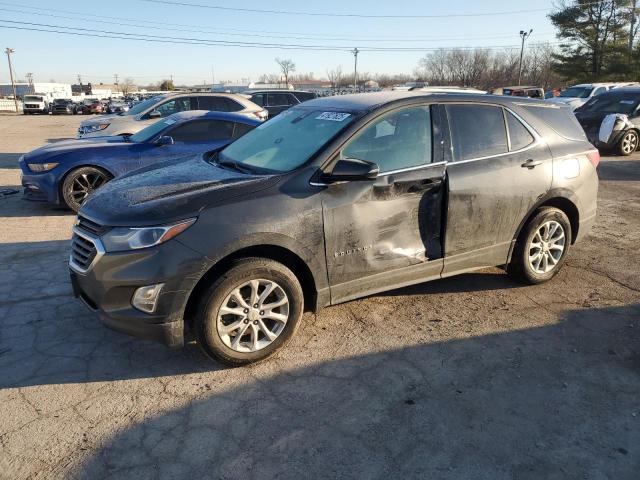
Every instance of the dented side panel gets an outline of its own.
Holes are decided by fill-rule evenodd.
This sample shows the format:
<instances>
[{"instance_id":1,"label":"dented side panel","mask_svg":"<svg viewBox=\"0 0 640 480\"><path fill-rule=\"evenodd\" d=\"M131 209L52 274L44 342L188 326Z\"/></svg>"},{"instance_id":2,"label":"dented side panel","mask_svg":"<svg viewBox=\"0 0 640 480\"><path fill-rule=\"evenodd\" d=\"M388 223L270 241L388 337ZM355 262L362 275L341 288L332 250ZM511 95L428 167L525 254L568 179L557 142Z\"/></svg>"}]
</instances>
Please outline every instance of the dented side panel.
<instances>
[{"instance_id":1,"label":"dented side panel","mask_svg":"<svg viewBox=\"0 0 640 480\"><path fill-rule=\"evenodd\" d=\"M323 209L329 282L332 287L332 302L340 301L342 294L339 285L356 284L366 292L389 285L397 284L397 279L392 279L393 275L376 277L381 273L418 266L417 270L439 260L442 256L440 232L441 228L445 165L440 163L408 171L380 176L374 181L350 182L328 186L323 195ZM372 285L366 285L366 278L376 278Z\"/></svg>"}]
</instances>

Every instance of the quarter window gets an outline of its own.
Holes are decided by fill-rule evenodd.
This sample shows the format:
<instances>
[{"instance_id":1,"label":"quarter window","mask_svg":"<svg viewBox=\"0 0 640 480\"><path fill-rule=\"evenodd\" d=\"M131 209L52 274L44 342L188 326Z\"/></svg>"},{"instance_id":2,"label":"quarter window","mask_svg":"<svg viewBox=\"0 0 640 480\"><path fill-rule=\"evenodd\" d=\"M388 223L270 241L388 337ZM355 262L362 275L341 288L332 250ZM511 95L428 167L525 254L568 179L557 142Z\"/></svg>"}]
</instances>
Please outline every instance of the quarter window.
<instances>
[{"instance_id":1,"label":"quarter window","mask_svg":"<svg viewBox=\"0 0 640 480\"><path fill-rule=\"evenodd\" d=\"M342 158L353 158L377 163L381 172L385 172L423 165L431 162L432 152L432 133L430 107L414 107L388 114L360 132L355 137L342 151Z\"/></svg>"},{"instance_id":2,"label":"quarter window","mask_svg":"<svg viewBox=\"0 0 640 480\"><path fill-rule=\"evenodd\" d=\"M510 151L516 151L524 148L531 144L534 140L534 138L526 128L514 115L507 111L505 111L507 122L508 132L510 143Z\"/></svg>"},{"instance_id":3,"label":"quarter window","mask_svg":"<svg viewBox=\"0 0 640 480\"><path fill-rule=\"evenodd\" d=\"M218 111L225 112L229 111L229 107L227 103L225 98L221 97L211 96L202 96L198 98L199 109L201 110Z\"/></svg>"},{"instance_id":4,"label":"quarter window","mask_svg":"<svg viewBox=\"0 0 640 480\"><path fill-rule=\"evenodd\" d=\"M507 136L502 108L485 105L447 105L446 109L450 127L454 161L459 161L507 153L508 149Z\"/></svg>"}]
</instances>

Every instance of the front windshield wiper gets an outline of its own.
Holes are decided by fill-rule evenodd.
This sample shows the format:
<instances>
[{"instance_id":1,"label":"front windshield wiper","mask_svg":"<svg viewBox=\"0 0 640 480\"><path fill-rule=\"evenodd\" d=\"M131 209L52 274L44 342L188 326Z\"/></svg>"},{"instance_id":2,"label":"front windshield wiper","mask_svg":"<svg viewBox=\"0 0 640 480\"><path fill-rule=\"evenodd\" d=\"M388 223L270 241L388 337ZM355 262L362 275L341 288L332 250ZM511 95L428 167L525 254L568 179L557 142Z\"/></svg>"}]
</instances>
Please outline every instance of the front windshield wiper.
<instances>
[{"instance_id":1,"label":"front windshield wiper","mask_svg":"<svg viewBox=\"0 0 640 480\"><path fill-rule=\"evenodd\" d=\"M221 160L218 158L215 162L215 164L224 167L230 168L237 171L250 174L254 173L253 170L243 165L236 161L230 160Z\"/></svg>"}]
</instances>

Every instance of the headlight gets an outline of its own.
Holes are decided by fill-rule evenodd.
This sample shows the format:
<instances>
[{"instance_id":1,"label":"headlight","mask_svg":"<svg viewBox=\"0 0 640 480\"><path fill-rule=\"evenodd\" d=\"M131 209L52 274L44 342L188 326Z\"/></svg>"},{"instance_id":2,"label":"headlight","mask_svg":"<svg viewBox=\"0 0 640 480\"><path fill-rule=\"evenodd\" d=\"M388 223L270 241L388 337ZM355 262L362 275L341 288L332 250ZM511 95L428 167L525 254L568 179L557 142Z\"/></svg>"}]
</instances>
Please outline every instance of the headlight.
<instances>
[{"instance_id":1,"label":"headlight","mask_svg":"<svg viewBox=\"0 0 640 480\"><path fill-rule=\"evenodd\" d=\"M173 238L188 228L195 223L196 217L173 224L161 226L135 228L131 227L117 227L112 229L101 238L106 251L111 252L131 250L139 249L149 247L163 243Z\"/></svg>"},{"instance_id":2,"label":"headlight","mask_svg":"<svg viewBox=\"0 0 640 480\"><path fill-rule=\"evenodd\" d=\"M83 127L82 126L83 133L91 133L103 130L107 128L110 124L108 123L105 123L101 124L87 125Z\"/></svg>"},{"instance_id":3,"label":"headlight","mask_svg":"<svg viewBox=\"0 0 640 480\"><path fill-rule=\"evenodd\" d=\"M57 163L45 163L39 164L33 163L35 164L27 164L29 169L33 172L45 172L50 170L54 168L59 164Z\"/></svg>"}]
</instances>

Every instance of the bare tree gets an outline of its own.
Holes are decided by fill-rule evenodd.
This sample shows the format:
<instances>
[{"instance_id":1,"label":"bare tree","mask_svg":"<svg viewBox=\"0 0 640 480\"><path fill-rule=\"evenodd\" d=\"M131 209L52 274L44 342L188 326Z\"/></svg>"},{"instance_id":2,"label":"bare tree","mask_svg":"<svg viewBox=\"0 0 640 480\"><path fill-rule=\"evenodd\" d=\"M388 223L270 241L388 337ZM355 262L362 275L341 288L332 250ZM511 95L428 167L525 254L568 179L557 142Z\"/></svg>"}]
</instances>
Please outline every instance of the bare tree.
<instances>
[{"instance_id":1,"label":"bare tree","mask_svg":"<svg viewBox=\"0 0 640 480\"><path fill-rule=\"evenodd\" d=\"M119 85L119 87L123 95L126 95L131 92L135 84L132 78L126 77Z\"/></svg>"},{"instance_id":2,"label":"bare tree","mask_svg":"<svg viewBox=\"0 0 640 480\"><path fill-rule=\"evenodd\" d=\"M339 88L343 78L342 66L341 65L332 70L327 70L327 75L328 79L331 84L331 88L335 90Z\"/></svg>"},{"instance_id":3,"label":"bare tree","mask_svg":"<svg viewBox=\"0 0 640 480\"><path fill-rule=\"evenodd\" d=\"M295 72L296 68L295 63L290 59L282 59L278 57L274 59L280 67L282 74L285 80L285 85L288 89L289 83L289 75L294 72Z\"/></svg>"}]
</instances>

